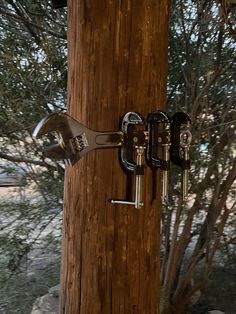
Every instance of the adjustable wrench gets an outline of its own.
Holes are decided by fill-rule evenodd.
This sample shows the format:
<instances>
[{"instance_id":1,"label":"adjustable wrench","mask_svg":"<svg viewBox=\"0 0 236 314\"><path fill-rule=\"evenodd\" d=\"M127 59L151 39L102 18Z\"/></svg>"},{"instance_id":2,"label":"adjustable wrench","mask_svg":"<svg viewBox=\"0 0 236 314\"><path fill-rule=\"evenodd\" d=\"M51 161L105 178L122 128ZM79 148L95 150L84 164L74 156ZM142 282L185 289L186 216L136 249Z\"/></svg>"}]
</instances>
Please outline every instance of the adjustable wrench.
<instances>
[{"instance_id":1,"label":"adjustable wrench","mask_svg":"<svg viewBox=\"0 0 236 314\"><path fill-rule=\"evenodd\" d=\"M58 140L58 144L47 147L44 151L44 156L50 158L60 160L64 160L66 164L74 165L79 160L89 151L100 148L113 147L118 147L122 145L123 141L123 132L119 131L115 132L96 132L86 127L67 114L61 112L59 113L54 113L47 116L40 121L33 133L33 137L36 138L40 137L49 133L55 133Z\"/></svg>"}]
</instances>

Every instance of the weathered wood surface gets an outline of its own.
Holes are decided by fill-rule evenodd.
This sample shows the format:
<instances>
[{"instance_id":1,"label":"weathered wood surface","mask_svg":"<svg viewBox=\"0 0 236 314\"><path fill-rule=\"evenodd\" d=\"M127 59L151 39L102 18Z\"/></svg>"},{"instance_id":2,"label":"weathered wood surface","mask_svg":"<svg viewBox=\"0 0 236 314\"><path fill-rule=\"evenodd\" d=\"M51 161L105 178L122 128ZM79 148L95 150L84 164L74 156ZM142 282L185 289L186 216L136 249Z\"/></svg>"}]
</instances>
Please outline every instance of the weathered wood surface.
<instances>
[{"instance_id":1,"label":"weathered wood surface","mask_svg":"<svg viewBox=\"0 0 236 314\"><path fill-rule=\"evenodd\" d=\"M61 314L76 314L159 313L159 278L160 268L159 261L160 187L157 199L154 203L151 199L151 173L147 169L144 187L144 208L139 210L129 206L113 205L108 202L108 198L124 198L126 178L119 164L117 149L105 149L91 152L72 168L66 169L64 209ZM169 1L143 0L107 1L103 0L95 1L69 0L68 5L68 42L69 48L68 99L68 110L71 115L90 128L101 131L117 130L119 126L119 118L129 111L138 111L145 116L150 112L164 108L166 94L168 21Z\"/></svg>"}]
</instances>

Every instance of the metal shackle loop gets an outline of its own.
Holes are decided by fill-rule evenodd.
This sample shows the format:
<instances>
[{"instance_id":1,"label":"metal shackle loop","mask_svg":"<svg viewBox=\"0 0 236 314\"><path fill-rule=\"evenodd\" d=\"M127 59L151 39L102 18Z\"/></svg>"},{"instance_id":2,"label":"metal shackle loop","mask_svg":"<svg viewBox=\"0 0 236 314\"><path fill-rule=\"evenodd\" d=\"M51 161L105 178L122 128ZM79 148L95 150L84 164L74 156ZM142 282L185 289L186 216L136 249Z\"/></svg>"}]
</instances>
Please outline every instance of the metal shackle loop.
<instances>
[{"instance_id":1,"label":"metal shackle loop","mask_svg":"<svg viewBox=\"0 0 236 314\"><path fill-rule=\"evenodd\" d=\"M124 134L124 144L122 145L120 155L121 159L121 163L124 169L129 172L135 174L136 170L136 166L137 166L134 154L134 147L139 145L139 143L145 141L144 137L144 133L135 132L135 128L136 129L138 125L143 125L145 124L145 120L143 116L139 113L135 112L130 112L126 113L122 120L121 125L121 130Z\"/></svg>"},{"instance_id":2,"label":"metal shackle loop","mask_svg":"<svg viewBox=\"0 0 236 314\"><path fill-rule=\"evenodd\" d=\"M155 111L157 112L150 113L147 118L147 125L149 136L146 153L146 157L148 164L152 167L160 168L163 170L169 170L169 158L165 158L165 154L159 157L157 152L158 147L162 147L167 146L166 152L169 154L170 138L170 117L166 112L162 111Z\"/></svg>"}]
</instances>

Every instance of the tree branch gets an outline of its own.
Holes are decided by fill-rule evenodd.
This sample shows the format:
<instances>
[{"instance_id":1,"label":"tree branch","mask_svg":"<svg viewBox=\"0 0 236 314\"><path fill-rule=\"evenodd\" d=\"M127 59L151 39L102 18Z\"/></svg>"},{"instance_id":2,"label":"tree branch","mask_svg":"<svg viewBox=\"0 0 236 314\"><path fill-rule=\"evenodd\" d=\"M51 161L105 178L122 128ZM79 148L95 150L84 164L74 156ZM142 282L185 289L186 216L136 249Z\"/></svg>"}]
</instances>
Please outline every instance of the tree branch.
<instances>
[{"instance_id":1,"label":"tree branch","mask_svg":"<svg viewBox=\"0 0 236 314\"><path fill-rule=\"evenodd\" d=\"M19 21L24 22L22 23L30 25L36 28L41 31L56 37L58 38L65 39L68 37L64 34L59 34L53 31L47 29L35 23L28 20L23 17L17 15L6 11L6 10L1 7L0 8L0 13L4 15Z\"/></svg>"},{"instance_id":2,"label":"tree branch","mask_svg":"<svg viewBox=\"0 0 236 314\"><path fill-rule=\"evenodd\" d=\"M196 97L192 105L190 116L193 122L194 123L196 119L198 109L200 105L200 103L202 99L210 89L215 82L216 82L217 78L224 74L229 69L234 65L236 58L236 57L234 57L232 62L231 62L223 69L217 68L216 70L209 81L207 82L200 92Z\"/></svg>"},{"instance_id":3,"label":"tree branch","mask_svg":"<svg viewBox=\"0 0 236 314\"><path fill-rule=\"evenodd\" d=\"M56 167L48 164L48 163L41 161L39 161L22 157L23 156L11 156L0 152L0 158L13 162L20 163L20 162L28 164L32 164L44 167L51 167L56 169Z\"/></svg>"}]
</instances>

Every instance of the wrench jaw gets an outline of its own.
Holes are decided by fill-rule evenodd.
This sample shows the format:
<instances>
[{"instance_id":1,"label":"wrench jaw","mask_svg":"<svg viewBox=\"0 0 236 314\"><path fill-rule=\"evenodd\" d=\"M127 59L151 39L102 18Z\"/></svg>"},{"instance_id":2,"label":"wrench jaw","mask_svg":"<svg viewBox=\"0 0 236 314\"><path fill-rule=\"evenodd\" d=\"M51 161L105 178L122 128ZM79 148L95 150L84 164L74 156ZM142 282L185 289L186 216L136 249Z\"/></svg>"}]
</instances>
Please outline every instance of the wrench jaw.
<instances>
[{"instance_id":1,"label":"wrench jaw","mask_svg":"<svg viewBox=\"0 0 236 314\"><path fill-rule=\"evenodd\" d=\"M50 133L55 133L58 143L55 145L51 145L44 150L44 156L52 159L61 160L61 159L65 160L65 164L73 165L83 157L87 153L92 150L99 148L112 147L120 147L123 142L123 132L96 132L86 127L65 113L54 113L41 120L33 133L33 137L37 138Z\"/></svg>"},{"instance_id":2,"label":"wrench jaw","mask_svg":"<svg viewBox=\"0 0 236 314\"><path fill-rule=\"evenodd\" d=\"M57 160L63 160L65 165L72 165L73 156L72 154L70 155L66 149L65 151L65 147L63 142L59 142L58 144L49 145L49 146L44 148L43 155L46 158Z\"/></svg>"},{"instance_id":3,"label":"wrench jaw","mask_svg":"<svg viewBox=\"0 0 236 314\"><path fill-rule=\"evenodd\" d=\"M33 133L33 137L36 138L38 138L47 134L54 132L60 133L65 129L67 128L68 130L67 121L67 115L64 113L53 113L43 118L38 124L35 129Z\"/></svg>"},{"instance_id":4,"label":"wrench jaw","mask_svg":"<svg viewBox=\"0 0 236 314\"><path fill-rule=\"evenodd\" d=\"M83 156L90 150L88 141L86 135L86 131L91 131L65 113L54 113L49 115L42 119L36 127L33 133L33 137L36 139L49 134L55 134L57 140L57 144L50 145L44 148L43 156L51 159L60 160L64 160L65 165L73 165Z\"/></svg>"}]
</instances>

